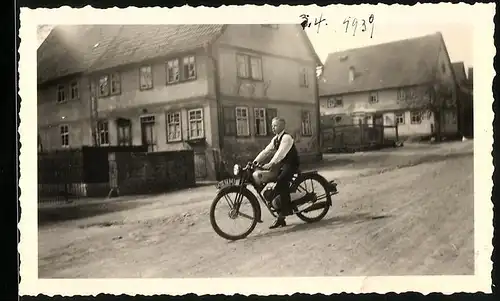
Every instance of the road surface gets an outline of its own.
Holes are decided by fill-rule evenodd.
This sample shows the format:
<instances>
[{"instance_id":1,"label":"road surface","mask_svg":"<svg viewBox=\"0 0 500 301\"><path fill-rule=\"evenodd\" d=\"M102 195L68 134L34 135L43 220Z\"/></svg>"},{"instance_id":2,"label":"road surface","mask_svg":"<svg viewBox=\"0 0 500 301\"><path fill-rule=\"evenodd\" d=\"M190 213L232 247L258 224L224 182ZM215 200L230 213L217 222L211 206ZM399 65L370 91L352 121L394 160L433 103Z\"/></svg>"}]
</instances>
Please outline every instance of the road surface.
<instances>
[{"instance_id":1,"label":"road surface","mask_svg":"<svg viewBox=\"0 0 500 301\"><path fill-rule=\"evenodd\" d=\"M179 277L340 276L474 274L473 201L473 164L472 141L445 147L454 149L449 155L395 164L368 169L359 168L358 176L350 174L339 178L340 194L335 197L333 206L324 220L315 224L305 224L295 217L288 218L288 227L272 230L267 229L272 220L270 215L264 211L264 220L247 239L231 243L217 236L209 226L208 209L215 189L211 187L198 188L195 192L184 191L151 198L142 202L121 202L121 211L40 226L39 233L39 278L100 278L155 277L160 278ZM330 168L323 171L327 178L335 173Z\"/></svg>"}]
</instances>

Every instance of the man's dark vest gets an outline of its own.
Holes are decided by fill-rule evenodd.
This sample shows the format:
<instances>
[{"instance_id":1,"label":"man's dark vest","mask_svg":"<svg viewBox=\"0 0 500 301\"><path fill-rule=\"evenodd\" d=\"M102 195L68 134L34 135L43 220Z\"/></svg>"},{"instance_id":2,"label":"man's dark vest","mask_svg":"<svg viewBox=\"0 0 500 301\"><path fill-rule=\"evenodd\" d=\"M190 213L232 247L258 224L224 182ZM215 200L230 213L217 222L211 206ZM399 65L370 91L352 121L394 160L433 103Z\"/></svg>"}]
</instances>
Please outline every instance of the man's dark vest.
<instances>
[{"instance_id":1,"label":"man's dark vest","mask_svg":"<svg viewBox=\"0 0 500 301\"><path fill-rule=\"evenodd\" d=\"M299 165L299 156L297 150L295 146L295 143L293 143L292 147L280 163L281 164L289 164L297 166ZM278 138L280 139L274 139L274 146L275 150L278 150L281 143L281 141L284 135L290 135L285 132Z\"/></svg>"}]
</instances>

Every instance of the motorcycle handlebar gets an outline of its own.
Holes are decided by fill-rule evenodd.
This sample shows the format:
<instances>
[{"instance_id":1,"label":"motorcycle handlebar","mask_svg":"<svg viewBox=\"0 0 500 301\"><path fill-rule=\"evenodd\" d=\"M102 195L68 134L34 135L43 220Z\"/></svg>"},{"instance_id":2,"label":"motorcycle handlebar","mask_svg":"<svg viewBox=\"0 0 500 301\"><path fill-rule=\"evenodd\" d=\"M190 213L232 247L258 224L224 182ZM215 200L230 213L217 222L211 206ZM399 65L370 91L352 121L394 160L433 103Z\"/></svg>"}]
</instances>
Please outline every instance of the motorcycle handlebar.
<instances>
[{"instance_id":1,"label":"motorcycle handlebar","mask_svg":"<svg viewBox=\"0 0 500 301\"><path fill-rule=\"evenodd\" d=\"M263 168L263 165L259 163L254 161L250 161L249 163L248 161L247 168L256 169L254 168L259 168L263 170L271 170L269 169Z\"/></svg>"}]
</instances>

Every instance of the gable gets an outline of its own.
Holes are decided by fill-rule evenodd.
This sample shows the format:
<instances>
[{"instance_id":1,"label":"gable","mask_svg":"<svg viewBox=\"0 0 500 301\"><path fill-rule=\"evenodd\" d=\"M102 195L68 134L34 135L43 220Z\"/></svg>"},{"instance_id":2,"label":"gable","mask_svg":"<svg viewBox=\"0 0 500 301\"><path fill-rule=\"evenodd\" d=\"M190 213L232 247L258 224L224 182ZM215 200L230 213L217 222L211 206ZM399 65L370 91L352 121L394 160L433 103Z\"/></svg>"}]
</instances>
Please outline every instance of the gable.
<instances>
[{"instance_id":1,"label":"gable","mask_svg":"<svg viewBox=\"0 0 500 301\"><path fill-rule=\"evenodd\" d=\"M322 77L319 83L320 95L325 96L330 95L379 90L407 86L420 85L434 80L436 73L436 65L441 47L441 33L431 35L348 50L329 54L325 66ZM349 76L351 67L353 71L354 79L351 83Z\"/></svg>"},{"instance_id":2,"label":"gable","mask_svg":"<svg viewBox=\"0 0 500 301\"><path fill-rule=\"evenodd\" d=\"M465 83L467 80L466 72L465 71L465 67L463 62L454 62L456 63L452 63L452 68L458 83Z\"/></svg>"},{"instance_id":3,"label":"gable","mask_svg":"<svg viewBox=\"0 0 500 301\"><path fill-rule=\"evenodd\" d=\"M319 66L321 62L305 32L300 25L294 24L279 24L277 28L266 27L259 24L229 24L223 34L218 38L217 43L259 51L298 59L314 61Z\"/></svg>"}]
</instances>

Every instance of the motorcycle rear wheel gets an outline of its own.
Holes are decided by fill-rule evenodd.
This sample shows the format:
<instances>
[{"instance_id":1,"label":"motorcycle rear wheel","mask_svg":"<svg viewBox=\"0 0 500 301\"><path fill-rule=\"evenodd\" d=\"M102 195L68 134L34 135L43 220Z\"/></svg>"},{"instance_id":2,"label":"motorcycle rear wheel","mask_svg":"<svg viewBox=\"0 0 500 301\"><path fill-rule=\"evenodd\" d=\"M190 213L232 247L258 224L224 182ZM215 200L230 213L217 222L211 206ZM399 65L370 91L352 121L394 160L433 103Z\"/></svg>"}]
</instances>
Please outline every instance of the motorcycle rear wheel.
<instances>
[{"instance_id":1,"label":"motorcycle rear wheel","mask_svg":"<svg viewBox=\"0 0 500 301\"><path fill-rule=\"evenodd\" d=\"M247 237L255 228L258 222L257 217L260 208L255 207L260 205L254 201L255 197L249 190L243 190L240 194L240 187L234 186L229 189L222 194L218 194L211 204L210 211L210 222L213 229L219 236L225 239L233 241L243 239ZM235 193L244 199L250 202L252 208L253 218L250 225L247 230L242 233L234 235L226 232L222 230L216 220L215 215L217 205L221 200L224 201L224 197L231 193ZM239 216L236 217L239 218Z\"/></svg>"},{"instance_id":2,"label":"motorcycle rear wheel","mask_svg":"<svg viewBox=\"0 0 500 301\"><path fill-rule=\"evenodd\" d=\"M327 189L328 182L321 175L317 174L310 174L303 178L297 183L297 187L301 187L301 183L312 180L318 182L322 187L326 194L325 198L328 204L324 207L319 215L315 217L309 217L300 212L296 213L296 216L303 221L307 223L311 223L320 221L321 220L325 217L329 210L331 206L331 197ZM322 209L318 209L318 211L320 210ZM308 192L310 191L305 191Z\"/></svg>"}]
</instances>

